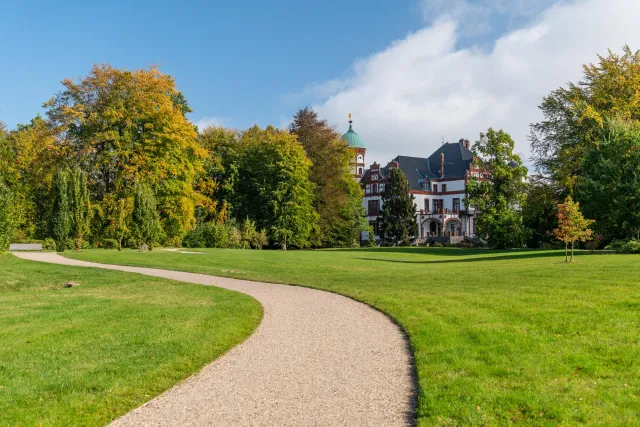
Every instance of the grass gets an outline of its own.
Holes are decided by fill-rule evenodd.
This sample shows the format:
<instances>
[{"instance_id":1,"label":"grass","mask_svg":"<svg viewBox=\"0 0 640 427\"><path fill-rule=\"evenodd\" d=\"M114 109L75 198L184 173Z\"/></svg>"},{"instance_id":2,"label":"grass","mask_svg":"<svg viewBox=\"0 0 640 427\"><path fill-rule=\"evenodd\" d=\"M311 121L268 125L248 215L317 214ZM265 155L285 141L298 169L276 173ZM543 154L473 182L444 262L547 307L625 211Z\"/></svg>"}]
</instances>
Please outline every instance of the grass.
<instances>
[{"instance_id":1,"label":"grass","mask_svg":"<svg viewBox=\"0 0 640 427\"><path fill-rule=\"evenodd\" d=\"M378 248L370 249L313 251L287 251L202 250L208 255L194 255L157 251L146 253L93 250L69 255L75 258L99 262L149 266L249 279L302 285L337 292L365 302L392 316L407 332L414 352L419 388L417 419L419 425L505 424L566 425L583 424L612 425L640 423L640 260L637 255L622 255L577 253L575 264L564 264L564 252L542 251L483 251L442 248Z\"/></svg>"},{"instance_id":2,"label":"grass","mask_svg":"<svg viewBox=\"0 0 640 427\"><path fill-rule=\"evenodd\" d=\"M20 260L10 255L0 256L0 425L102 425L149 400L199 370L205 365L245 339L259 323L262 315L261 306L249 296L220 289L119 272L43 264ZM62 286L69 281L79 282L82 286L66 289Z\"/></svg>"}]
</instances>

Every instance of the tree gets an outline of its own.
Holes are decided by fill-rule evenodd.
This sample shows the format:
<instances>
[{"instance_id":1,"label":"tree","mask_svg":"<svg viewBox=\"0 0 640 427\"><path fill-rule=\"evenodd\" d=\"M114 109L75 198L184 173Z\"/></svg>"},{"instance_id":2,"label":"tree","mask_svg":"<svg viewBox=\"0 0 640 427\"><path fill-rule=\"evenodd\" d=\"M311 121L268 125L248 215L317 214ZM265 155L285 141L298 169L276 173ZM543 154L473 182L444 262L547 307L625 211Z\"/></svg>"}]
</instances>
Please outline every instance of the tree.
<instances>
[{"instance_id":1,"label":"tree","mask_svg":"<svg viewBox=\"0 0 640 427\"><path fill-rule=\"evenodd\" d=\"M319 216L317 234L319 246L330 247L351 247L358 243L365 213L362 203L362 191L358 183L354 180L350 170L350 161L354 157L354 153L340 137L338 133L324 120L320 120L314 110L306 107L295 114L292 122L289 127L289 131L295 135L304 148L307 156L311 161L310 180L315 184L314 199L314 206Z\"/></svg>"},{"instance_id":2,"label":"tree","mask_svg":"<svg viewBox=\"0 0 640 427\"><path fill-rule=\"evenodd\" d=\"M579 203L574 202L570 195L568 196L563 203L558 205L558 228L554 229L554 234L557 239L565 243L565 262L573 262L574 246L575 241L585 242L590 239L592 235L592 231L589 227L595 221L585 219L581 213L579 207ZM571 260L568 259L568 245L571 244Z\"/></svg>"},{"instance_id":3,"label":"tree","mask_svg":"<svg viewBox=\"0 0 640 427\"><path fill-rule=\"evenodd\" d=\"M10 245L12 236L17 224L17 212L14 197L11 191L7 186L0 182L0 254L8 250Z\"/></svg>"},{"instance_id":4,"label":"tree","mask_svg":"<svg viewBox=\"0 0 640 427\"><path fill-rule=\"evenodd\" d=\"M540 171L561 186L571 190L577 178L582 172L582 163L585 153L599 138L600 132L607 118L619 118L624 120L637 122L640 118L640 51L633 52L628 46L624 46L622 56L609 51L607 56L598 56L599 63L584 65L583 79L578 83L569 83L568 87L556 89L544 99L540 107L544 117L543 121L531 125L530 140L536 166Z\"/></svg>"},{"instance_id":5,"label":"tree","mask_svg":"<svg viewBox=\"0 0 640 427\"><path fill-rule=\"evenodd\" d=\"M241 233L241 245L243 250L247 247L251 247L251 243L255 237L257 231L255 226L255 222L251 221L250 219L246 218L244 222L242 223L240 231Z\"/></svg>"},{"instance_id":6,"label":"tree","mask_svg":"<svg viewBox=\"0 0 640 427\"><path fill-rule=\"evenodd\" d=\"M388 175L388 180L382 193L382 215L380 228L380 232L382 239L395 245L399 242L407 239L415 235L418 229L415 219L416 212L415 197L409 193L409 186L407 178L399 168L392 168Z\"/></svg>"},{"instance_id":7,"label":"tree","mask_svg":"<svg viewBox=\"0 0 640 427\"><path fill-rule=\"evenodd\" d=\"M255 126L241 134L238 155L238 175L234 185L234 203L233 208L235 217L242 220L246 218L255 221L257 228L267 230L270 241L285 249L291 246L300 248L309 246L313 230L317 227L318 216L313 207L314 185L309 179L311 163L306 156L304 150L294 136L287 132L278 130L270 126L263 130Z\"/></svg>"},{"instance_id":8,"label":"tree","mask_svg":"<svg viewBox=\"0 0 640 427\"><path fill-rule=\"evenodd\" d=\"M53 178L55 171L63 163L63 159L58 148L50 126L42 117L37 116L27 125L18 125L16 129L8 133L0 131L0 175L4 178L5 184L11 187L19 214L17 228L24 237L42 239L51 236L51 209L52 205L51 194Z\"/></svg>"},{"instance_id":9,"label":"tree","mask_svg":"<svg viewBox=\"0 0 640 427\"><path fill-rule=\"evenodd\" d=\"M108 220L107 231L108 235L117 240L118 244L118 250L122 252L124 239L125 240L129 235L131 227L130 225L133 208L132 198L127 198L125 199L110 200L107 202L108 210Z\"/></svg>"},{"instance_id":10,"label":"tree","mask_svg":"<svg viewBox=\"0 0 640 427\"><path fill-rule=\"evenodd\" d=\"M553 240L552 230L557 227L557 206L563 198L562 195L562 189L557 186L554 181L547 178L541 175L534 175L529 177L527 188L526 199L522 209L523 223L525 228L531 231L527 245L532 248L536 248L540 247L542 243L551 243Z\"/></svg>"},{"instance_id":11,"label":"tree","mask_svg":"<svg viewBox=\"0 0 640 427\"><path fill-rule=\"evenodd\" d=\"M158 213L156 209L156 201L152 189L145 183L136 183L132 216L132 230L137 242L140 252L145 244L151 250L155 241L159 237L160 227Z\"/></svg>"},{"instance_id":12,"label":"tree","mask_svg":"<svg viewBox=\"0 0 640 427\"><path fill-rule=\"evenodd\" d=\"M526 177L527 171L518 155L513 153L515 144L510 135L502 130L496 131L491 128L485 133L481 133L480 138L473 147L475 164L489 175L491 179L470 178L467 188L467 204L477 209L479 213L477 224L478 235L488 235L488 244L494 248L505 248L522 247L525 242L527 232L523 224L522 214L520 210L526 199Z\"/></svg>"},{"instance_id":13,"label":"tree","mask_svg":"<svg viewBox=\"0 0 640 427\"><path fill-rule=\"evenodd\" d=\"M69 205L69 190L68 183L69 174L67 168L60 168L56 171L53 186L53 206L52 210L53 214L53 236L56 243L56 250L63 253L67 247L67 242L71 228L71 217Z\"/></svg>"},{"instance_id":14,"label":"tree","mask_svg":"<svg viewBox=\"0 0 640 427\"><path fill-rule=\"evenodd\" d=\"M606 119L597 143L587 149L583 160L581 176L576 180L575 197L580 203L585 214L596 221L596 231L607 240L620 239L631 237L636 229L640 228L640 123L619 119Z\"/></svg>"},{"instance_id":15,"label":"tree","mask_svg":"<svg viewBox=\"0 0 640 427\"><path fill-rule=\"evenodd\" d=\"M115 194L117 198L130 197L137 181L145 181L157 196L158 208L167 242L179 243L184 235L195 226L195 206L200 198L194 188L194 178L201 171L206 152L198 143L196 128L184 115L190 110L183 95L177 90L174 79L153 67L147 70L120 70L107 65L96 65L87 76L77 81L68 78L62 82L65 89L45 104L47 115L55 131L58 143L65 155L84 168L89 174L90 190L94 201L101 202L108 194Z\"/></svg>"},{"instance_id":16,"label":"tree","mask_svg":"<svg viewBox=\"0 0 640 427\"><path fill-rule=\"evenodd\" d=\"M77 165L69 175L69 205L71 224L71 234L74 240L75 249L80 251L85 235L89 233L91 220L91 209L87 184L87 175Z\"/></svg>"}]
</instances>

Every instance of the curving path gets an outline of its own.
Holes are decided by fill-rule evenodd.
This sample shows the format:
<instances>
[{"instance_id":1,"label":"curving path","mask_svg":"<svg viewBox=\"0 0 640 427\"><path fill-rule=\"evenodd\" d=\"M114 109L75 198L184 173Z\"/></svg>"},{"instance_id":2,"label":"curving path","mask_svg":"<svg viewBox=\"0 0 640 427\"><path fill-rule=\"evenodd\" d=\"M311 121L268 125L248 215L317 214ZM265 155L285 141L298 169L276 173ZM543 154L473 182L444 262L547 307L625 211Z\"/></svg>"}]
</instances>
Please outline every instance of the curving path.
<instances>
[{"instance_id":1,"label":"curving path","mask_svg":"<svg viewBox=\"0 0 640 427\"><path fill-rule=\"evenodd\" d=\"M19 258L52 263L126 271L205 285L213 285L247 294L255 298L264 306L264 317L262 322L250 338L204 368L201 372L113 422L112 426L216 426L220 425L321 426L400 426L412 424L414 391L411 360L405 338L401 330L383 314L363 304L335 294L301 287L263 283L168 270L100 264L68 259L53 253L15 253Z\"/></svg>"}]
</instances>

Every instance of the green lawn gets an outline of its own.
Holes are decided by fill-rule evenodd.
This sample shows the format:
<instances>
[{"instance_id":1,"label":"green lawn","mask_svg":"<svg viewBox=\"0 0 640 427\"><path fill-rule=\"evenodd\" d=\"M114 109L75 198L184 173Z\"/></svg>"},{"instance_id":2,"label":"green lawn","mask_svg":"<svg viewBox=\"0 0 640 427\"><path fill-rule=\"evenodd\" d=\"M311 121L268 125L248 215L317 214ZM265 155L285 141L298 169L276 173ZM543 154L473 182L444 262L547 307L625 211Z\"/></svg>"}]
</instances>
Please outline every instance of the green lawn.
<instances>
[{"instance_id":1,"label":"green lawn","mask_svg":"<svg viewBox=\"0 0 640 427\"><path fill-rule=\"evenodd\" d=\"M415 355L419 386L417 414L419 423L424 425L497 424L520 423L541 425L576 424L640 424L640 256L578 253L575 264L564 264L564 252L524 251L481 251L438 248L379 248L372 249L317 251L291 251L205 250L209 255L194 255L157 251L146 253L91 250L67 255L80 259L110 263L151 266L234 277L303 285L337 292L363 301L391 315L408 332Z\"/></svg>"},{"instance_id":2,"label":"green lawn","mask_svg":"<svg viewBox=\"0 0 640 427\"><path fill-rule=\"evenodd\" d=\"M246 338L260 322L262 314L261 306L250 297L226 290L113 271L51 265L20 260L10 255L0 256L0 426L25 425L103 425L154 397L195 372ZM64 289L63 285L70 280L82 284L76 288Z\"/></svg>"}]
</instances>

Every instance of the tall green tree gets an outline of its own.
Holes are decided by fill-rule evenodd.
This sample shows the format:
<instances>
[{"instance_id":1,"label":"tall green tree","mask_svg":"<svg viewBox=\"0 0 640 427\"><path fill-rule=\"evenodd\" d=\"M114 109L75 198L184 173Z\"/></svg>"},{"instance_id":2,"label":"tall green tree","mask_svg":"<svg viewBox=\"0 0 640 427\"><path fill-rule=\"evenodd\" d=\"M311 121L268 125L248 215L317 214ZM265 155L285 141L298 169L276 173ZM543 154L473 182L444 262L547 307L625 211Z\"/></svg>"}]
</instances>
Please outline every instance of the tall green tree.
<instances>
[{"instance_id":1,"label":"tall green tree","mask_svg":"<svg viewBox=\"0 0 640 427\"><path fill-rule=\"evenodd\" d=\"M382 215L380 229L381 238L388 243L396 244L409 238L417 234L418 229L417 224L415 219L416 213L415 197L409 193L409 184L407 179L403 172L398 168L392 168L389 173L385 188L381 195L382 201Z\"/></svg>"},{"instance_id":2,"label":"tall green tree","mask_svg":"<svg viewBox=\"0 0 640 427\"><path fill-rule=\"evenodd\" d=\"M306 153L312 164L310 172L310 180L315 184L314 199L314 206L319 215L318 232L318 245L328 247L351 247L358 243L365 219L365 213L362 203L362 191L359 184L354 179L350 170L350 161L355 155L336 131L324 120L319 120L317 113L312 109L307 107L300 110L294 115L293 120L289 127L289 131L295 135L304 148Z\"/></svg>"},{"instance_id":3,"label":"tall green tree","mask_svg":"<svg viewBox=\"0 0 640 427\"><path fill-rule=\"evenodd\" d=\"M557 227L557 206L563 199L563 190L552 180L541 175L534 175L529 177L528 181L526 199L522 208L523 222L525 228L531 231L527 241L527 245L532 248L538 248L544 243L550 244L554 240L551 231Z\"/></svg>"},{"instance_id":4,"label":"tall green tree","mask_svg":"<svg viewBox=\"0 0 640 427\"><path fill-rule=\"evenodd\" d=\"M17 215L17 211L14 197L10 189L0 181L0 254L8 250L10 245L12 236L17 225L18 220Z\"/></svg>"},{"instance_id":5,"label":"tall green tree","mask_svg":"<svg viewBox=\"0 0 640 427\"><path fill-rule=\"evenodd\" d=\"M91 209L89 193L87 186L87 175L78 165L71 170L69 177L69 208L71 220L71 234L74 240L74 245L76 250L81 250L85 236L90 232L91 214Z\"/></svg>"},{"instance_id":6,"label":"tall green tree","mask_svg":"<svg viewBox=\"0 0 640 427\"><path fill-rule=\"evenodd\" d=\"M132 230L137 242L139 250L142 250L145 244L151 250L156 240L159 236L160 230L160 226L156 204L156 200L152 190L148 184L144 183L137 183L135 189L132 217Z\"/></svg>"},{"instance_id":7,"label":"tall green tree","mask_svg":"<svg viewBox=\"0 0 640 427\"><path fill-rule=\"evenodd\" d=\"M519 156L513 152L515 144L510 135L502 130L496 131L491 128L485 133L481 133L480 138L475 144L473 149L476 166L489 174L490 180L471 178L467 187L467 203L479 211L477 223L478 235L488 235L488 242L491 247L498 248L515 248L523 246L528 233L524 226L521 209L526 199L526 181L527 169L523 165Z\"/></svg>"},{"instance_id":8,"label":"tall green tree","mask_svg":"<svg viewBox=\"0 0 640 427\"><path fill-rule=\"evenodd\" d=\"M263 130L256 126L242 133L240 141L240 152L238 160L238 176L234 186L234 214L240 220L249 219L255 221L257 228L268 230L269 240L284 249L291 247L308 247L311 242L312 233L317 226L318 216L313 206L314 194L314 186L309 177L311 163L306 156L303 148L294 136L288 132L275 129L270 126Z\"/></svg>"},{"instance_id":9,"label":"tall green tree","mask_svg":"<svg viewBox=\"0 0 640 427\"><path fill-rule=\"evenodd\" d=\"M60 168L56 171L53 186L53 206L52 210L53 214L52 223L53 237L56 243L56 250L63 253L67 246L67 242L71 229L72 220L69 203L69 173L67 168Z\"/></svg>"},{"instance_id":10,"label":"tall green tree","mask_svg":"<svg viewBox=\"0 0 640 427\"><path fill-rule=\"evenodd\" d=\"M600 132L607 118L618 118L636 123L640 118L640 51L632 51L628 46L624 46L621 55L609 51L606 56L598 56L598 63L583 65L583 77L581 81L555 90L545 98L540 106L544 119L539 122L531 125L530 140L536 166L543 174L551 178L559 185L571 190L576 180L582 174L582 165L586 150L599 140Z\"/></svg>"},{"instance_id":11,"label":"tall green tree","mask_svg":"<svg viewBox=\"0 0 640 427\"><path fill-rule=\"evenodd\" d=\"M195 226L195 209L199 196L194 188L194 178L201 171L206 152L198 145L196 127L184 116L190 110L183 95L177 90L174 79L153 67L147 70L120 70L107 65L95 65L88 75L78 81L67 79L63 81L63 90L45 104L47 115L56 133L58 144L67 156L89 173L90 190L94 201L101 202L108 194L115 194L117 198L130 197L137 181L146 181L158 198L158 209L168 243L179 243L183 236Z\"/></svg>"},{"instance_id":12,"label":"tall green tree","mask_svg":"<svg viewBox=\"0 0 640 427\"><path fill-rule=\"evenodd\" d=\"M595 230L606 240L618 239L632 237L640 225L640 122L618 119L606 119L597 144L590 145L585 154L582 166L582 174L577 180L575 189L576 199L580 201L585 214L596 221Z\"/></svg>"}]
</instances>

